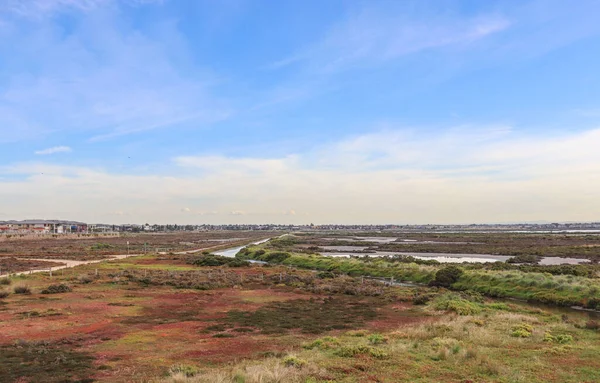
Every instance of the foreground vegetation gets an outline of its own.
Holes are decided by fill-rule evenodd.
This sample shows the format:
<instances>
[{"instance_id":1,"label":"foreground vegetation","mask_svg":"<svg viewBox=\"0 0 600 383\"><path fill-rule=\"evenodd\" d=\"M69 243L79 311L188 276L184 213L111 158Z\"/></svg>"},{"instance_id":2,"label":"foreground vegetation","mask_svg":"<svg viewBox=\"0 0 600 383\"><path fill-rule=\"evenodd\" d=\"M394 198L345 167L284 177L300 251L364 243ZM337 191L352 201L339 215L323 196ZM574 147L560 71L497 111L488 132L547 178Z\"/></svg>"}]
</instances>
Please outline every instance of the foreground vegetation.
<instances>
[{"instance_id":1,"label":"foreground vegetation","mask_svg":"<svg viewBox=\"0 0 600 383\"><path fill-rule=\"evenodd\" d=\"M587 295L595 279L573 275L461 267L452 269L442 265L417 263L407 260L331 259L305 253L287 253L281 242L249 247L239 257L262 259L272 264L258 264L206 254L156 254L83 266L52 276L46 273L0 279L0 325L0 382L129 382L184 383L201 382L268 383L283 382L314 383L337 382L595 382L600 381L600 322L584 313L535 307L523 302L509 302L489 297L492 293L475 291L519 278L536 280L531 291L554 290L568 297L579 290ZM368 273L388 278L412 277L432 286L392 286L360 276ZM542 287L546 280L560 281L569 288ZM462 284L473 285L489 277L489 283L464 290Z\"/></svg>"}]
</instances>

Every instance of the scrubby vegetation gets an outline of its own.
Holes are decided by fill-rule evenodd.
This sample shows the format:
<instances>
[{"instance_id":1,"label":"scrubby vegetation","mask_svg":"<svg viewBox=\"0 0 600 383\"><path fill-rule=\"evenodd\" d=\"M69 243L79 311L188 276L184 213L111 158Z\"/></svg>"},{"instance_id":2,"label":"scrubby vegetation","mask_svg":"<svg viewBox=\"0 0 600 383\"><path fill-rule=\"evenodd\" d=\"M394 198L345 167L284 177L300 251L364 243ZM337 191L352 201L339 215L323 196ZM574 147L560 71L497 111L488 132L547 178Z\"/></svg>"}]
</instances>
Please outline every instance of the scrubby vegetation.
<instances>
[{"instance_id":1,"label":"scrubby vegetation","mask_svg":"<svg viewBox=\"0 0 600 383\"><path fill-rule=\"evenodd\" d=\"M240 257L271 259L271 263L232 267L228 261L209 254L175 254L149 255L79 267L69 272L12 277L12 287L27 285L32 295L11 294L0 301L0 382L180 382L291 383L422 382L470 382L575 383L600 381L600 319L586 313L494 297L511 297L540 301L539 293L551 293L549 301L579 302L593 307L598 279L594 274L580 274L580 268L549 267L546 273L538 271L539 265L457 265L416 263L406 258L325 258L304 247L301 253L294 249L305 244L302 236L285 236L271 244L249 247ZM419 281L419 285L397 285L397 281ZM42 295L44 289L65 294ZM429 281L445 282L430 288ZM72 294L64 287L75 286Z\"/></svg>"},{"instance_id":2,"label":"scrubby vegetation","mask_svg":"<svg viewBox=\"0 0 600 383\"><path fill-rule=\"evenodd\" d=\"M44 341L34 342L21 341L11 345L0 345L0 379L4 382L14 382L21 381L59 383L57 382L69 382L92 383L94 379L89 378L93 371L92 363L93 357L86 353L73 351L67 346Z\"/></svg>"},{"instance_id":3,"label":"scrubby vegetation","mask_svg":"<svg viewBox=\"0 0 600 383\"><path fill-rule=\"evenodd\" d=\"M41 294L54 294L71 292L73 290L68 285L64 284L58 284L56 285L51 285L49 286L45 289L41 291Z\"/></svg>"},{"instance_id":4,"label":"scrubby vegetation","mask_svg":"<svg viewBox=\"0 0 600 383\"><path fill-rule=\"evenodd\" d=\"M450 287L459 280L463 273L463 270L459 267L453 265L447 266L440 269L436 272L435 277L430 284L432 286L437 286L449 288Z\"/></svg>"},{"instance_id":5,"label":"scrubby vegetation","mask_svg":"<svg viewBox=\"0 0 600 383\"><path fill-rule=\"evenodd\" d=\"M513 298L562 306L577 306L600 310L600 278L598 278L596 266L572 265L550 266L512 266L498 262L490 266L474 265L448 266L398 262L393 262L386 258L336 258L312 254L285 252L280 251L284 246L279 239L276 246L269 244L248 247L240 251L236 257L243 259L253 259L305 269L317 270L332 273L341 273L353 276L363 276L387 278L391 281L404 281L429 284L459 290L470 290L492 297Z\"/></svg>"},{"instance_id":6,"label":"scrubby vegetation","mask_svg":"<svg viewBox=\"0 0 600 383\"><path fill-rule=\"evenodd\" d=\"M15 294L31 294L31 290L29 286L25 285L17 285L19 286L15 286L13 290Z\"/></svg>"},{"instance_id":7,"label":"scrubby vegetation","mask_svg":"<svg viewBox=\"0 0 600 383\"><path fill-rule=\"evenodd\" d=\"M369 300L355 299L347 297L321 299L297 300L271 303L253 312L233 311L228 312L227 323L248 327L256 327L266 334L277 334L297 329L305 333L319 334L328 331L355 328L363 324L367 321L375 318L376 314L374 310L381 302L373 299Z\"/></svg>"},{"instance_id":8,"label":"scrubby vegetation","mask_svg":"<svg viewBox=\"0 0 600 383\"><path fill-rule=\"evenodd\" d=\"M526 264L537 264L541 261L542 257L539 255L525 254L521 254L510 258L506 261L507 263Z\"/></svg>"},{"instance_id":9,"label":"scrubby vegetation","mask_svg":"<svg viewBox=\"0 0 600 383\"><path fill-rule=\"evenodd\" d=\"M218 266L241 267L246 267L251 266L249 262L234 258L227 257L210 254L205 254L198 257L190 257L187 263L199 266Z\"/></svg>"}]
</instances>

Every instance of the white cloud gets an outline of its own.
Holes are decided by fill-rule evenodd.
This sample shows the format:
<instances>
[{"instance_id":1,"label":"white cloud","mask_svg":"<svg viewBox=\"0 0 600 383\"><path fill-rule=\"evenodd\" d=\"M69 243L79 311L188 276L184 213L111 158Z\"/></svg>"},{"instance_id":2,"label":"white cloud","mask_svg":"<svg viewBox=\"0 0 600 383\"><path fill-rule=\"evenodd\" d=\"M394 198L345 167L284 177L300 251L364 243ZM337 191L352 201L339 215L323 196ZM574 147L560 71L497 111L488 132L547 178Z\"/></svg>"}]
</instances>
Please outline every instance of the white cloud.
<instances>
[{"instance_id":1,"label":"white cloud","mask_svg":"<svg viewBox=\"0 0 600 383\"><path fill-rule=\"evenodd\" d=\"M99 169L35 163L14 164L0 168L0 199L5 202L5 213L14 216L53 216L54 212L96 222L119 220L106 212L126 211L130 221L174 222L189 223L208 220L215 223L239 222L304 222L307 216L316 223L330 222L351 223L355 222L380 223L468 222L552 220L588 221L597 219L596 212L600 210L600 159L600 129L545 137L526 136L505 128L488 128L483 131L463 128L447 130L436 136L419 135L410 130L393 129L346 139L332 145L300 155L275 159L214 157L186 157L175 162L183 174L148 175L118 174ZM193 214L176 214L185 202ZM42 189L46 198L38 198Z\"/></svg>"},{"instance_id":2,"label":"white cloud","mask_svg":"<svg viewBox=\"0 0 600 383\"><path fill-rule=\"evenodd\" d=\"M181 156L175 158L174 161L177 165L188 168L197 168L208 172L231 173L242 173L246 174L257 173L273 173L285 171L289 166L295 162L295 156L290 156L285 158L277 159L249 158L231 158L220 156Z\"/></svg>"},{"instance_id":3,"label":"white cloud","mask_svg":"<svg viewBox=\"0 0 600 383\"><path fill-rule=\"evenodd\" d=\"M36 155L49 155L59 153L67 153L72 151L71 147L65 146L56 146L54 147L53 147L41 150L35 152Z\"/></svg>"}]
</instances>

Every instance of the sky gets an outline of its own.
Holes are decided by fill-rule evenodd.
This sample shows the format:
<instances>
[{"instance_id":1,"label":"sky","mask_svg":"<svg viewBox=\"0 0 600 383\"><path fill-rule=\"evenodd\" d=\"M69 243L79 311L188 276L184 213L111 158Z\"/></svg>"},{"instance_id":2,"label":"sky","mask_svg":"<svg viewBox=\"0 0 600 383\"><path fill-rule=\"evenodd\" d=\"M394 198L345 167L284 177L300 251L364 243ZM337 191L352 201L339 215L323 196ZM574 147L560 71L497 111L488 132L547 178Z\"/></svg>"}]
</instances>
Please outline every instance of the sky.
<instances>
[{"instance_id":1,"label":"sky","mask_svg":"<svg viewBox=\"0 0 600 383\"><path fill-rule=\"evenodd\" d=\"M600 221L600 32L599 1L525 0L400 0L280 0L1 0L0 5L0 219L68 219L99 223L172 223L413 224Z\"/></svg>"}]
</instances>

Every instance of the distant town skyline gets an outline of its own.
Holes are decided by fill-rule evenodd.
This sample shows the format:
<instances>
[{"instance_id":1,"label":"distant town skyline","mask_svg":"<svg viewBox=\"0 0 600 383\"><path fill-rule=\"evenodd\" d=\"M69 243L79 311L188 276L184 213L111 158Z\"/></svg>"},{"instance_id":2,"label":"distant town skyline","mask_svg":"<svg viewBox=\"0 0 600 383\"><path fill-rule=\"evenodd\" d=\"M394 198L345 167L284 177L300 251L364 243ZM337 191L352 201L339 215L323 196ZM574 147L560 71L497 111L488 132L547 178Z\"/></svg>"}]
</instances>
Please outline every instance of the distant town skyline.
<instances>
[{"instance_id":1,"label":"distant town skyline","mask_svg":"<svg viewBox=\"0 0 600 383\"><path fill-rule=\"evenodd\" d=\"M236 0L221 2L186 0L3 0L0 7L0 219L75 219L91 223L134 223L223 224L278 223L451 224L521 222L594 222L600 220L600 37L600 2L589 0L572 3L556 0L492 1L443 0L438 2L408 1L298 1Z\"/></svg>"}]
</instances>

